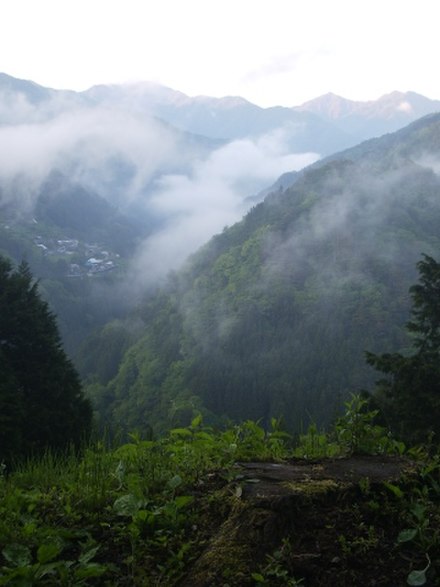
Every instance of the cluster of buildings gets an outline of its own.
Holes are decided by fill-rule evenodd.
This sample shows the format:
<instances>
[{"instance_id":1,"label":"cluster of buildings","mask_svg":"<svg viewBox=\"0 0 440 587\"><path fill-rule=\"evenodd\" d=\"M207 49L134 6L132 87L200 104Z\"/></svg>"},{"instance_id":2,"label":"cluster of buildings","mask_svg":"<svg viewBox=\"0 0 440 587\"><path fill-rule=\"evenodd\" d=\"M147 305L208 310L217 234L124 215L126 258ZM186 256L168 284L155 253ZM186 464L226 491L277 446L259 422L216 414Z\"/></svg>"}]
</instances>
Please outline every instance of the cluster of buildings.
<instances>
[{"instance_id":1,"label":"cluster of buildings","mask_svg":"<svg viewBox=\"0 0 440 587\"><path fill-rule=\"evenodd\" d=\"M118 254L113 254L106 250L101 246L97 244L82 243L76 239L46 239L41 236L37 236L34 240L35 246L41 249L45 255L49 255L70 256L71 261L68 265L67 277L75 278L100 274L113 270L117 267Z\"/></svg>"}]
</instances>

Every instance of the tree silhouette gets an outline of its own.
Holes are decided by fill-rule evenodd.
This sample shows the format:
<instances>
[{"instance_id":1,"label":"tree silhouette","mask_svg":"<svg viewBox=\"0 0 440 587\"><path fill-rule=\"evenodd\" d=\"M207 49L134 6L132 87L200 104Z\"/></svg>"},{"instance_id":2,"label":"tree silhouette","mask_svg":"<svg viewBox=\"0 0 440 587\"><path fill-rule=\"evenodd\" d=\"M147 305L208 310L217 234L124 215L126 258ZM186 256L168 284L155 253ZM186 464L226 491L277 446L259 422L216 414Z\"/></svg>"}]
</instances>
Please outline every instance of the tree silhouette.
<instances>
[{"instance_id":1,"label":"tree silhouette","mask_svg":"<svg viewBox=\"0 0 440 587\"><path fill-rule=\"evenodd\" d=\"M409 441L423 441L432 433L440 436L440 264L425 254L417 266L420 274L419 283L409 288L413 300L412 319L407 325L407 330L415 336L413 344L415 351L411 356L405 356L399 353L377 355L367 352L367 362L387 376L377 382L375 392L373 396L388 424L395 434Z\"/></svg>"},{"instance_id":2,"label":"tree silhouette","mask_svg":"<svg viewBox=\"0 0 440 587\"><path fill-rule=\"evenodd\" d=\"M47 447L62 448L72 443L78 445L83 437L90 432L92 416L90 403L84 397L77 372L63 350L54 314L50 312L47 303L41 299L38 290L38 283L34 281L27 264L23 262L15 271L9 261L0 256L0 459L39 453Z\"/></svg>"}]
</instances>

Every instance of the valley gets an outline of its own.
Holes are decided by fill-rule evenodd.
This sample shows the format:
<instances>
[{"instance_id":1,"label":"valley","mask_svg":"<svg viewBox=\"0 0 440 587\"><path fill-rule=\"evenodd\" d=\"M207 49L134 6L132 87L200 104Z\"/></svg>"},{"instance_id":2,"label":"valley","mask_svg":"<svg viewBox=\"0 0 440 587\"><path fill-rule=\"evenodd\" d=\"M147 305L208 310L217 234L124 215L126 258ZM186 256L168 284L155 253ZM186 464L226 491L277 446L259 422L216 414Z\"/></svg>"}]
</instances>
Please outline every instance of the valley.
<instances>
[{"instance_id":1,"label":"valley","mask_svg":"<svg viewBox=\"0 0 440 587\"><path fill-rule=\"evenodd\" d=\"M70 117L77 116L77 129L55 147L65 151L57 163L48 149L36 175L20 158L1 181L0 249L17 263L26 258L57 318L66 349L73 358L104 426L163 431L176 423L185 424L201 410L209 422L248 418L266 421L283 414L289 429L301 430L312 421L328 426L351 391L372 385L375 376L364 360L364 352L408 348L404 327L408 314L407 289L416 277L416 264L422 253L435 255L438 245L437 117L429 115L396 133L374 138L335 154L354 139L341 140L340 130L316 124L344 124L343 133L360 136L360 118L370 132L382 132L438 105L413 93L394 93L373 103L351 103L336 96L325 96L295 109L261 109L241 99L195 98L152 84L92 88L89 92L65 94L2 75L0 93L6 106L19 96L29 104L19 118L4 119L3 133L21 132L24 123L35 130L67 129ZM261 174L251 166L264 155L273 169ZM305 148L326 156L308 166ZM313 140L324 137L335 141L328 148ZM292 152L303 167L292 173ZM120 145L116 135L124 129L125 137ZM272 188L263 185L271 176L275 181ZM300 116L302 132L295 131ZM276 169L285 173L276 181Z\"/></svg>"},{"instance_id":2,"label":"valley","mask_svg":"<svg viewBox=\"0 0 440 587\"><path fill-rule=\"evenodd\" d=\"M0 585L108 585L221 586L432 585L439 583L439 435L440 125L439 103L412 92L395 92L364 104L328 94L297 107L260 108L241 98L192 97L152 83L94 87L84 92L57 91L0 73L0 401Z\"/></svg>"}]
</instances>

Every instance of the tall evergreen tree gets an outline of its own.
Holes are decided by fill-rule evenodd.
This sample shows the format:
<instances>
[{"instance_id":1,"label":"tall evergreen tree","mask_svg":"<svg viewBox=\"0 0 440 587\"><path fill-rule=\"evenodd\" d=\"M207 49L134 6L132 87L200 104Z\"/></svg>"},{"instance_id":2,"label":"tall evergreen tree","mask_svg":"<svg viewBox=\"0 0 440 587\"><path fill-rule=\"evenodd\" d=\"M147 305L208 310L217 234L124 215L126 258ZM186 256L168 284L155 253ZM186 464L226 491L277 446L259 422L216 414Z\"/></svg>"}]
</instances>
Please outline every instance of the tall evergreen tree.
<instances>
[{"instance_id":1,"label":"tall evergreen tree","mask_svg":"<svg viewBox=\"0 0 440 587\"><path fill-rule=\"evenodd\" d=\"M27 264L23 262L15 271L9 261L0 256L0 459L41 452L45 447L62 448L72 443L78 444L83 436L90 432L92 413L90 403L84 397L78 375L63 350L54 315L50 311L46 302L41 299L38 290L38 284L33 279Z\"/></svg>"},{"instance_id":2,"label":"tall evergreen tree","mask_svg":"<svg viewBox=\"0 0 440 587\"><path fill-rule=\"evenodd\" d=\"M430 257L425 255L418 265L420 276L418 284L411 286L410 291L413 300L412 319L407 325L407 329L414 335L414 353L410 356L405 356L399 353L377 355L367 352L367 362L387 376L378 381L374 396L380 407L383 414L394 433L410 441L420 441L426 439L429 433L434 433L440 441L440 264Z\"/></svg>"}]
</instances>

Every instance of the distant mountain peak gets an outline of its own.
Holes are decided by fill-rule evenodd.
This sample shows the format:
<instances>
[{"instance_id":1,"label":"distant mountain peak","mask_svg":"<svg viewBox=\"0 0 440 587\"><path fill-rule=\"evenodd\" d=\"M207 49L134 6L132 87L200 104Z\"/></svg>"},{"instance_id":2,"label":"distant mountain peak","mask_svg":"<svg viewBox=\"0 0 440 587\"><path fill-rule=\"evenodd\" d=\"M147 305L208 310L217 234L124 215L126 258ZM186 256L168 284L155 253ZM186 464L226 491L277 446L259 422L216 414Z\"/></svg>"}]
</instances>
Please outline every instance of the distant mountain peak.
<instances>
[{"instance_id":1,"label":"distant mountain peak","mask_svg":"<svg viewBox=\"0 0 440 587\"><path fill-rule=\"evenodd\" d=\"M16 93L24 95L30 103L38 104L51 97L55 91L40 85L30 80L16 78L4 73L0 73L0 91Z\"/></svg>"},{"instance_id":2,"label":"distant mountain peak","mask_svg":"<svg viewBox=\"0 0 440 587\"><path fill-rule=\"evenodd\" d=\"M351 101L339 95L332 92L328 92L324 94L306 102L302 104L302 106L306 106L308 104L323 102L337 101L338 102L349 102Z\"/></svg>"},{"instance_id":3,"label":"distant mountain peak","mask_svg":"<svg viewBox=\"0 0 440 587\"><path fill-rule=\"evenodd\" d=\"M364 104L359 113L371 118L373 117L391 120L394 118L401 119L406 119L410 121L436 111L440 110L440 102L436 100L432 100L420 94L410 91L404 92L398 91L394 91L380 97L378 100L369 102Z\"/></svg>"},{"instance_id":4,"label":"distant mountain peak","mask_svg":"<svg viewBox=\"0 0 440 587\"><path fill-rule=\"evenodd\" d=\"M324 117L328 119L337 119L346 116L356 110L360 103L345 98L331 92L328 93L306 102L300 106L295 108L295 110L304 111L308 111Z\"/></svg>"},{"instance_id":5,"label":"distant mountain peak","mask_svg":"<svg viewBox=\"0 0 440 587\"><path fill-rule=\"evenodd\" d=\"M353 137L354 141L359 142L367 137L379 136L396 130L404 125L433 112L440 111L440 101L430 99L424 96L411 91L404 92L395 90L382 96L376 100L360 101L348 100L333 93L329 93L309 101L294 109L302 112L306 111L319 116L335 125L339 128Z\"/></svg>"},{"instance_id":6,"label":"distant mountain peak","mask_svg":"<svg viewBox=\"0 0 440 587\"><path fill-rule=\"evenodd\" d=\"M322 102L326 102L334 100L343 100L345 101L346 99L332 92L328 92L305 102L298 106L300 108L306 107L307 105L314 104Z\"/></svg>"},{"instance_id":7,"label":"distant mountain peak","mask_svg":"<svg viewBox=\"0 0 440 587\"><path fill-rule=\"evenodd\" d=\"M260 108L246 99L239 96L227 96L219 98L202 95L198 95L192 99L195 103L211 105L215 106L222 109L231 109L244 106L251 106L255 108Z\"/></svg>"}]
</instances>

